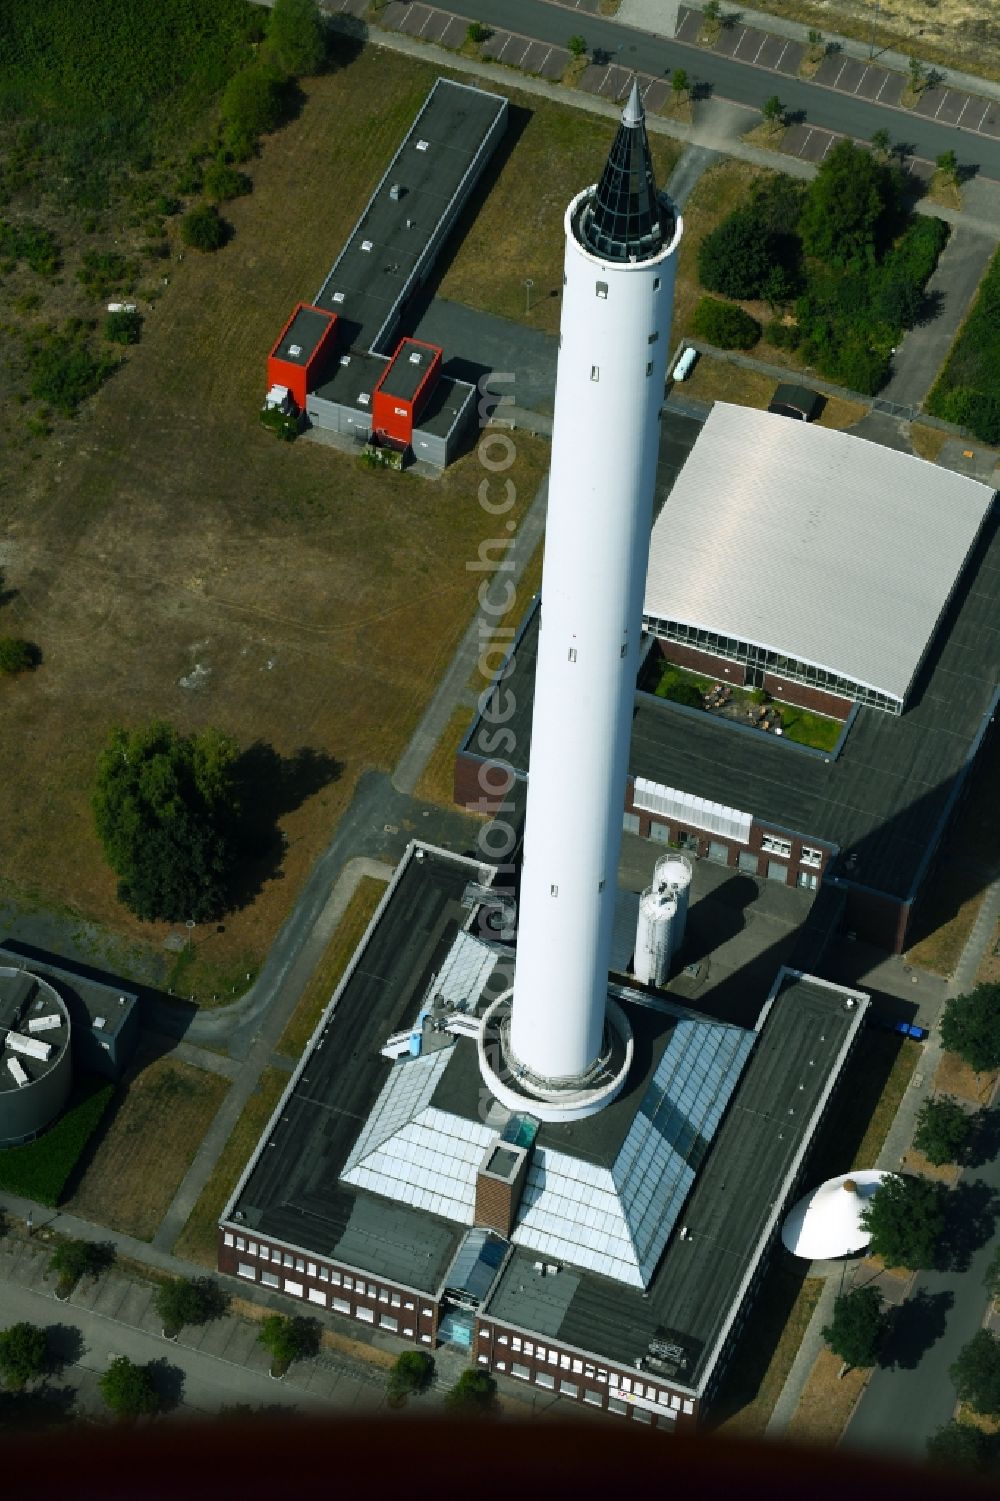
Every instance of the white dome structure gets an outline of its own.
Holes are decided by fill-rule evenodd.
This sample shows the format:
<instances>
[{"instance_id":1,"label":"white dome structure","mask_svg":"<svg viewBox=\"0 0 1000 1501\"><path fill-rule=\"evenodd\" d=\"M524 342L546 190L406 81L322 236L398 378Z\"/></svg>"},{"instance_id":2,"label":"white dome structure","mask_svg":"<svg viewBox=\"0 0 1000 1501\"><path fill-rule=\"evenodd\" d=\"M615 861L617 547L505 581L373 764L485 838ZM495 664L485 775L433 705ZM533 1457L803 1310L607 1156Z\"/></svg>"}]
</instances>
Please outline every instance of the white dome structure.
<instances>
[{"instance_id":1,"label":"white dome structure","mask_svg":"<svg viewBox=\"0 0 1000 1501\"><path fill-rule=\"evenodd\" d=\"M860 1170L826 1181L797 1202L787 1216L781 1234L784 1247L796 1256L810 1260L826 1260L858 1253L867 1246L870 1236L861 1223L861 1210L889 1174L876 1170Z\"/></svg>"}]
</instances>

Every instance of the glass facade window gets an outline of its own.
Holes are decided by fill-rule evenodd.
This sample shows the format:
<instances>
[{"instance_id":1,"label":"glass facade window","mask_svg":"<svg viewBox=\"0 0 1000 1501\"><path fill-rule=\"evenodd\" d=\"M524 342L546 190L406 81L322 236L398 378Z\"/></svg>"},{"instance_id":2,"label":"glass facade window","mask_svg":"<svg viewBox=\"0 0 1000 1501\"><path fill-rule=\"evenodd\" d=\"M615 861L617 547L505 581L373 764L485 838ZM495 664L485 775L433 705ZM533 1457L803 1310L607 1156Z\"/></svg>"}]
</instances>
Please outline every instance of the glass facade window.
<instances>
[{"instance_id":1,"label":"glass facade window","mask_svg":"<svg viewBox=\"0 0 1000 1501\"><path fill-rule=\"evenodd\" d=\"M679 622L644 616L644 630L661 639L694 646L706 651L759 670L773 673L789 681L800 682L848 700L868 705L894 715L902 714L902 700L832 672L747 642Z\"/></svg>"},{"instance_id":2,"label":"glass facade window","mask_svg":"<svg viewBox=\"0 0 1000 1501\"><path fill-rule=\"evenodd\" d=\"M573 1398L578 1398L579 1394L579 1386L571 1381L565 1380L561 1380L559 1384L559 1390L560 1394Z\"/></svg>"},{"instance_id":3,"label":"glass facade window","mask_svg":"<svg viewBox=\"0 0 1000 1501\"><path fill-rule=\"evenodd\" d=\"M603 1393L585 1387L583 1397L584 1402L590 1405L594 1405L602 1408L604 1404L603 1397Z\"/></svg>"},{"instance_id":4,"label":"glass facade window","mask_svg":"<svg viewBox=\"0 0 1000 1501\"><path fill-rule=\"evenodd\" d=\"M262 1284L271 1288L280 1288L280 1279L277 1274L266 1270L262 1270L260 1279Z\"/></svg>"},{"instance_id":5,"label":"glass facade window","mask_svg":"<svg viewBox=\"0 0 1000 1501\"><path fill-rule=\"evenodd\" d=\"M398 1319L388 1314L380 1314L379 1323L381 1327L391 1332L397 1332L399 1326Z\"/></svg>"},{"instance_id":6,"label":"glass facade window","mask_svg":"<svg viewBox=\"0 0 1000 1501\"><path fill-rule=\"evenodd\" d=\"M555 1385L555 1378L547 1372L543 1371L539 1371L536 1375L535 1380L538 1385L547 1389L554 1389Z\"/></svg>"},{"instance_id":7,"label":"glass facade window","mask_svg":"<svg viewBox=\"0 0 1000 1501\"><path fill-rule=\"evenodd\" d=\"M375 1314L373 1309L360 1306L356 1310L355 1316L360 1321L373 1324L375 1319Z\"/></svg>"},{"instance_id":8,"label":"glass facade window","mask_svg":"<svg viewBox=\"0 0 1000 1501\"><path fill-rule=\"evenodd\" d=\"M798 873L797 880L797 886L803 889L816 890L820 881L815 873L803 870Z\"/></svg>"},{"instance_id":9,"label":"glass facade window","mask_svg":"<svg viewBox=\"0 0 1000 1501\"><path fill-rule=\"evenodd\" d=\"M331 1274L329 1268L321 1266L319 1269L319 1280L329 1283Z\"/></svg>"},{"instance_id":10,"label":"glass facade window","mask_svg":"<svg viewBox=\"0 0 1000 1501\"><path fill-rule=\"evenodd\" d=\"M308 1289L308 1299L319 1306L326 1307L327 1301L327 1296L322 1290L316 1289Z\"/></svg>"},{"instance_id":11,"label":"glass facade window","mask_svg":"<svg viewBox=\"0 0 1000 1501\"><path fill-rule=\"evenodd\" d=\"M232 1233L227 1231L228 1232L224 1232L224 1243L226 1247L234 1247L234 1237Z\"/></svg>"},{"instance_id":12,"label":"glass facade window","mask_svg":"<svg viewBox=\"0 0 1000 1501\"><path fill-rule=\"evenodd\" d=\"M349 1301L338 1296L334 1296L331 1301L334 1310L343 1314L350 1314L351 1308Z\"/></svg>"},{"instance_id":13,"label":"glass facade window","mask_svg":"<svg viewBox=\"0 0 1000 1501\"><path fill-rule=\"evenodd\" d=\"M512 1362L510 1367L512 1375L528 1382L531 1378L530 1368L526 1365L516 1362Z\"/></svg>"},{"instance_id":14,"label":"glass facade window","mask_svg":"<svg viewBox=\"0 0 1000 1501\"><path fill-rule=\"evenodd\" d=\"M284 1291L292 1296L302 1297L304 1294L303 1284L286 1278L284 1281Z\"/></svg>"},{"instance_id":15,"label":"glass facade window","mask_svg":"<svg viewBox=\"0 0 1000 1501\"><path fill-rule=\"evenodd\" d=\"M237 1265L238 1275L248 1280L256 1280L256 1268L249 1264L240 1261Z\"/></svg>"},{"instance_id":16,"label":"glass facade window","mask_svg":"<svg viewBox=\"0 0 1000 1501\"><path fill-rule=\"evenodd\" d=\"M813 867L819 867L822 863L823 853L821 849L814 847L803 845L801 855L801 864Z\"/></svg>"}]
</instances>

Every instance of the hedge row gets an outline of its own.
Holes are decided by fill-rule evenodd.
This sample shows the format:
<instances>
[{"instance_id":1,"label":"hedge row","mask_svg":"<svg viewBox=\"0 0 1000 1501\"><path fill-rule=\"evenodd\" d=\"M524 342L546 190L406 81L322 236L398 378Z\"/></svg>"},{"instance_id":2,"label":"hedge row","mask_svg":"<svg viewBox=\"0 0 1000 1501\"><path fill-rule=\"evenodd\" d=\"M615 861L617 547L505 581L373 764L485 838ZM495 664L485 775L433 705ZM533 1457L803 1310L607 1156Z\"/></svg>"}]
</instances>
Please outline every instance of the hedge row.
<instances>
[{"instance_id":1,"label":"hedge row","mask_svg":"<svg viewBox=\"0 0 1000 1501\"><path fill-rule=\"evenodd\" d=\"M53 1126L37 1139L24 1145L0 1150L0 1189L52 1207L58 1204L70 1176L91 1137L97 1129L115 1093L115 1086L94 1076L83 1075L76 1081L67 1108Z\"/></svg>"},{"instance_id":2,"label":"hedge row","mask_svg":"<svg viewBox=\"0 0 1000 1501\"><path fill-rule=\"evenodd\" d=\"M1000 445L1000 290L1000 252L997 252L981 284L977 298L945 366L928 399L927 408L934 415L967 428L981 441Z\"/></svg>"}]
</instances>

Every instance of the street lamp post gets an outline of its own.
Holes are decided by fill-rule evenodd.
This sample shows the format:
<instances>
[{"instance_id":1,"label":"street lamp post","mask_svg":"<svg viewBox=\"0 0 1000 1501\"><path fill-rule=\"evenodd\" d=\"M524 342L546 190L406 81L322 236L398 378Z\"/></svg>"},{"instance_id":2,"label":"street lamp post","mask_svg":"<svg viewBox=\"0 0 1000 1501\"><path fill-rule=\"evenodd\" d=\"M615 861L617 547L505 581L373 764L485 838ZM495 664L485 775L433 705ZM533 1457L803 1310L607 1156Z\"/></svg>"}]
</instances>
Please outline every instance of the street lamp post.
<instances>
[{"instance_id":1,"label":"street lamp post","mask_svg":"<svg viewBox=\"0 0 1000 1501\"><path fill-rule=\"evenodd\" d=\"M531 306L531 293L534 283L533 279L529 277L524 280L524 284L526 292L526 314L530 314Z\"/></svg>"},{"instance_id":2,"label":"street lamp post","mask_svg":"<svg viewBox=\"0 0 1000 1501\"><path fill-rule=\"evenodd\" d=\"M880 0L874 0L874 6L869 57L870 62L874 56L877 24L880 6Z\"/></svg>"}]
</instances>

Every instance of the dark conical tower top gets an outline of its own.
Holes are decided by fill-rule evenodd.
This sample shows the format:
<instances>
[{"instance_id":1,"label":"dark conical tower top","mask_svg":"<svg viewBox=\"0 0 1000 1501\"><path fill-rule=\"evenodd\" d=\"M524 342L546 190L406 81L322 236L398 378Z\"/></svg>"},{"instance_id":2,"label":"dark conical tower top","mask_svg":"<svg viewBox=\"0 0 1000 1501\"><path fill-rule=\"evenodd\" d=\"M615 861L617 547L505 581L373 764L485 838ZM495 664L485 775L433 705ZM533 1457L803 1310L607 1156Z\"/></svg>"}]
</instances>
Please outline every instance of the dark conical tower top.
<instances>
[{"instance_id":1,"label":"dark conical tower top","mask_svg":"<svg viewBox=\"0 0 1000 1501\"><path fill-rule=\"evenodd\" d=\"M618 131L596 191L584 206L578 222L578 232L584 246L602 259L624 261L646 260L659 253L672 235L673 216L666 202L660 199L656 189L642 103L637 84L633 82Z\"/></svg>"}]
</instances>

